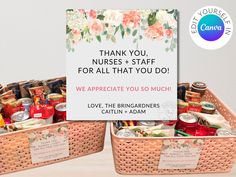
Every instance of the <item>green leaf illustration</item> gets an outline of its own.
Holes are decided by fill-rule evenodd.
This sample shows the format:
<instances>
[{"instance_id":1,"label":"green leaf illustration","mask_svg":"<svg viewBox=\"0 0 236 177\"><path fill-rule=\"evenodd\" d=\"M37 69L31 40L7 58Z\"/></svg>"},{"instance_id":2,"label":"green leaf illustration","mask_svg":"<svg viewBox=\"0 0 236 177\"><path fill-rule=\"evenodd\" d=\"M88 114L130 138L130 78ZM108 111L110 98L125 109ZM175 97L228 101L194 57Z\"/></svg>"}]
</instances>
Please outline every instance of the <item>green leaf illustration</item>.
<instances>
[{"instance_id":1,"label":"green leaf illustration","mask_svg":"<svg viewBox=\"0 0 236 177\"><path fill-rule=\"evenodd\" d=\"M127 28L126 30L127 34L130 34L131 31L130 28Z\"/></svg>"},{"instance_id":2,"label":"green leaf illustration","mask_svg":"<svg viewBox=\"0 0 236 177\"><path fill-rule=\"evenodd\" d=\"M103 35L107 35L107 31L105 31L101 34Z\"/></svg>"},{"instance_id":3,"label":"green leaf illustration","mask_svg":"<svg viewBox=\"0 0 236 177\"><path fill-rule=\"evenodd\" d=\"M124 37L125 32L123 27L120 23L120 27L119 25L121 31L121 35L123 39Z\"/></svg>"},{"instance_id":4,"label":"green leaf illustration","mask_svg":"<svg viewBox=\"0 0 236 177\"><path fill-rule=\"evenodd\" d=\"M67 9L66 12L74 11L73 10L73 9Z\"/></svg>"},{"instance_id":5,"label":"green leaf illustration","mask_svg":"<svg viewBox=\"0 0 236 177\"><path fill-rule=\"evenodd\" d=\"M102 20L103 20L105 16L100 14L100 15L97 16L97 19Z\"/></svg>"},{"instance_id":6,"label":"green leaf illustration","mask_svg":"<svg viewBox=\"0 0 236 177\"><path fill-rule=\"evenodd\" d=\"M99 35L95 37L97 38L96 39L100 42L101 42L101 36Z\"/></svg>"},{"instance_id":7,"label":"green leaf illustration","mask_svg":"<svg viewBox=\"0 0 236 177\"><path fill-rule=\"evenodd\" d=\"M134 37L137 33L137 29L135 29L132 34Z\"/></svg>"},{"instance_id":8,"label":"green leaf illustration","mask_svg":"<svg viewBox=\"0 0 236 177\"><path fill-rule=\"evenodd\" d=\"M114 44L116 41L116 40L115 36L113 36L112 35L111 40Z\"/></svg>"},{"instance_id":9,"label":"green leaf illustration","mask_svg":"<svg viewBox=\"0 0 236 177\"><path fill-rule=\"evenodd\" d=\"M153 12L149 14L148 19L148 25L150 26L156 23L157 19L156 18L156 12Z\"/></svg>"},{"instance_id":10,"label":"green leaf illustration","mask_svg":"<svg viewBox=\"0 0 236 177\"><path fill-rule=\"evenodd\" d=\"M118 25L115 29L114 36L116 34L119 29L119 27Z\"/></svg>"},{"instance_id":11,"label":"green leaf illustration","mask_svg":"<svg viewBox=\"0 0 236 177\"><path fill-rule=\"evenodd\" d=\"M167 22L166 24L164 24L165 29L171 29L171 28Z\"/></svg>"},{"instance_id":12,"label":"green leaf illustration","mask_svg":"<svg viewBox=\"0 0 236 177\"><path fill-rule=\"evenodd\" d=\"M72 28L71 30L67 24L66 26L66 33L67 35L70 31L71 33Z\"/></svg>"},{"instance_id":13,"label":"green leaf illustration","mask_svg":"<svg viewBox=\"0 0 236 177\"><path fill-rule=\"evenodd\" d=\"M172 14L173 14L175 10L174 9L172 10L167 12L167 13Z\"/></svg>"}]
</instances>

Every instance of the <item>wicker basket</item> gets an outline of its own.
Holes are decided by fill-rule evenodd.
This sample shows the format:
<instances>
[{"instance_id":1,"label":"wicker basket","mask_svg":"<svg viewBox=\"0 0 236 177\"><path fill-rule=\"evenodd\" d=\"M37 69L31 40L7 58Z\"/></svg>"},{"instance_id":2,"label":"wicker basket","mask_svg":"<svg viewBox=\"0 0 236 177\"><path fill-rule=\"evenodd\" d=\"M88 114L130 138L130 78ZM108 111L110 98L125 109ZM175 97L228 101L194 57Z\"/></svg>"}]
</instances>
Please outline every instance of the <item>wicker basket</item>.
<instances>
[{"instance_id":1,"label":"wicker basket","mask_svg":"<svg viewBox=\"0 0 236 177\"><path fill-rule=\"evenodd\" d=\"M235 161L236 157L236 136L224 137L213 136L209 137L186 137L158 138L154 137L128 138L119 137L115 135L115 127L111 123L111 135L113 154L116 172L122 174L136 174L140 175L149 174L179 174L202 173L207 173L228 172L230 171ZM158 165L160 160L163 142L165 140L177 140L188 139L202 139L204 142L198 163L196 168L192 169L158 169ZM236 128L236 116L228 107L224 105L222 101L218 98L208 89L203 99L207 101L213 102L217 107L218 111L229 121L232 127Z\"/></svg>"},{"instance_id":2,"label":"wicker basket","mask_svg":"<svg viewBox=\"0 0 236 177\"><path fill-rule=\"evenodd\" d=\"M37 167L71 159L77 157L86 155L98 152L103 150L105 130L106 126L106 122L100 122L63 122L44 126L39 128L24 130L19 131L0 135L0 174L3 174L22 170ZM40 132L44 130L48 130L60 127L61 126L67 126L68 128L69 153L69 156L64 158L44 162L36 163L32 163L29 145L28 134L34 132Z\"/></svg>"}]
</instances>

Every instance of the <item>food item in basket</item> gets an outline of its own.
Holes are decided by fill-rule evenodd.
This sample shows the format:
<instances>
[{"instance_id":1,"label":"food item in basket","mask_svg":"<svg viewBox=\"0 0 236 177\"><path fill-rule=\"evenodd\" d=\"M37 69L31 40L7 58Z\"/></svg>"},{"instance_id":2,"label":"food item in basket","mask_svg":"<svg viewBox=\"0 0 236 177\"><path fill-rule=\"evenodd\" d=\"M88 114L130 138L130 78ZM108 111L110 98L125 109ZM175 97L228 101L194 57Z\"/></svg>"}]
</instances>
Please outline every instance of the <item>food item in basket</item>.
<instances>
[{"instance_id":1,"label":"food item in basket","mask_svg":"<svg viewBox=\"0 0 236 177\"><path fill-rule=\"evenodd\" d=\"M119 130L123 128L124 125L122 121L115 121L114 123L116 128Z\"/></svg>"},{"instance_id":2,"label":"food item in basket","mask_svg":"<svg viewBox=\"0 0 236 177\"><path fill-rule=\"evenodd\" d=\"M44 90L43 86L37 86L39 87L35 87L29 88L29 92L31 97L34 98L35 96L39 96L41 100L44 100Z\"/></svg>"},{"instance_id":3,"label":"food item in basket","mask_svg":"<svg viewBox=\"0 0 236 177\"><path fill-rule=\"evenodd\" d=\"M4 93L0 96L0 102L1 102L3 106L11 102L16 101L15 95L12 90L10 90Z\"/></svg>"},{"instance_id":4,"label":"food item in basket","mask_svg":"<svg viewBox=\"0 0 236 177\"><path fill-rule=\"evenodd\" d=\"M51 124L53 123L54 107L50 105L46 105L46 104L44 105L35 105L30 107L30 117L32 118L41 119L45 119L47 124Z\"/></svg>"},{"instance_id":5,"label":"food item in basket","mask_svg":"<svg viewBox=\"0 0 236 177\"><path fill-rule=\"evenodd\" d=\"M2 112L3 106L0 102L0 114Z\"/></svg>"},{"instance_id":6,"label":"food item in basket","mask_svg":"<svg viewBox=\"0 0 236 177\"><path fill-rule=\"evenodd\" d=\"M24 108L21 102L17 100L10 102L5 105L4 108L4 116L7 117L11 117L13 113L14 114L16 112L24 110Z\"/></svg>"},{"instance_id":7,"label":"food item in basket","mask_svg":"<svg viewBox=\"0 0 236 177\"><path fill-rule=\"evenodd\" d=\"M48 100L50 105L55 106L60 103L64 102L64 100L63 95L62 95L58 93L52 93L47 95L47 100Z\"/></svg>"},{"instance_id":8,"label":"food item in basket","mask_svg":"<svg viewBox=\"0 0 236 177\"><path fill-rule=\"evenodd\" d=\"M185 96L186 92L187 89L185 85L178 85L177 90L177 98L183 100L185 100Z\"/></svg>"},{"instance_id":9,"label":"food item in basket","mask_svg":"<svg viewBox=\"0 0 236 177\"><path fill-rule=\"evenodd\" d=\"M55 106L55 109L54 122L61 122L66 120L66 103L64 102L65 103L60 103Z\"/></svg>"},{"instance_id":10,"label":"food item in basket","mask_svg":"<svg viewBox=\"0 0 236 177\"><path fill-rule=\"evenodd\" d=\"M199 122L201 125L205 125L205 126L218 129L218 128L222 128L231 129L231 127L228 121L217 111L216 110L214 114L210 114L195 112L189 112L193 115L197 117L198 117L199 121Z\"/></svg>"},{"instance_id":11,"label":"food item in basket","mask_svg":"<svg viewBox=\"0 0 236 177\"><path fill-rule=\"evenodd\" d=\"M7 130L3 128L0 128L0 134L8 133L7 132Z\"/></svg>"},{"instance_id":12,"label":"food item in basket","mask_svg":"<svg viewBox=\"0 0 236 177\"><path fill-rule=\"evenodd\" d=\"M155 126L160 128L161 129L174 129L176 125L177 121L175 120L162 120L164 121L159 120L158 122L157 120Z\"/></svg>"},{"instance_id":13,"label":"food item in basket","mask_svg":"<svg viewBox=\"0 0 236 177\"><path fill-rule=\"evenodd\" d=\"M215 112L216 108L216 107L213 103L204 101L201 102L202 108L202 112L204 113L213 114Z\"/></svg>"},{"instance_id":14,"label":"food item in basket","mask_svg":"<svg viewBox=\"0 0 236 177\"><path fill-rule=\"evenodd\" d=\"M137 125L137 121L129 120L125 121L122 121L124 127L125 126L133 126Z\"/></svg>"},{"instance_id":15,"label":"food item in basket","mask_svg":"<svg viewBox=\"0 0 236 177\"><path fill-rule=\"evenodd\" d=\"M50 93L61 93L60 88L62 86L63 82L61 79L53 79L55 80L48 81L47 84L46 84L50 91Z\"/></svg>"},{"instance_id":16,"label":"food item in basket","mask_svg":"<svg viewBox=\"0 0 236 177\"><path fill-rule=\"evenodd\" d=\"M19 85L19 83L10 83L12 84L8 84L7 87L10 91L11 89L15 95L17 99L21 98L20 90Z\"/></svg>"},{"instance_id":17,"label":"food item in basket","mask_svg":"<svg viewBox=\"0 0 236 177\"><path fill-rule=\"evenodd\" d=\"M198 118L196 116L189 113L183 113L181 114L180 114L175 128L178 130L182 130L184 132L188 134L195 135L196 130L198 125Z\"/></svg>"},{"instance_id":18,"label":"food item in basket","mask_svg":"<svg viewBox=\"0 0 236 177\"><path fill-rule=\"evenodd\" d=\"M130 129L125 128L125 129L118 130L116 134L117 136L122 137L136 137L136 135L134 131Z\"/></svg>"},{"instance_id":19,"label":"food item in basket","mask_svg":"<svg viewBox=\"0 0 236 177\"><path fill-rule=\"evenodd\" d=\"M12 122L21 122L26 120L29 119L29 113L25 111L17 111L19 112L14 112L16 113L12 114L11 118Z\"/></svg>"},{"instance_id":20,"label":"food item in basket","mask_svg":"<svg viewBox=\"0 0 236 177\"><path fill-rule=\"evenodd\" d=\"M5 125L11 124L11 118L4 118Z\"/></svg>"},{"instance_id":21,"label":"food item in basket","mask_svg":"<svg viewBox=\"0 0 236 177\"><path fill-rule=\"evenodd\" d=\"M186 83L188 82L184 83L179 83L178 86L183 86L187 89L185 90L189 90L190 86L190 83Z\"/></svg>"},{"instance_id":22,"label":"food item in basket","mask_svg":"<svg viewBox=\"0 0 236 177\"><path fill-rule=\"evenodd\" d=\"M7 91L8 91L7 87L5 87L1 86L0 89L0 94L2 94Z\"/></svg>"},{"instance_id":23,"label":"food item in basket","mask_svg":"<svg viewBox=\"0 0 236 177\"><path fill-rule=\"evenodd\" d=\"M187 113L188 111L189 103L185 102L182 100L178 99L177 105L178 109L178 114Z\"/></svg>"},{"instance_id":24,"label":"food item in basket","mask_svg":"<svg viewBox=\"0 0 236 177\"><path fill-rule=\"evenodd\" d=\"M207 87L205 83L201 82L194 82L191 87L191 91L195 92L200 93L200 94L202 97L205 93Z\"/></svg>"},{"instance_id":25,"label":"food item in basket","mask_svg":"<svg viewBox=\"0 0 236 177\"><path fill-rule=\"evenodd\" d=\"M156 122L154 121L139 121L138 120L137 125L142 126L155 126Z\"/></svg>"},{"instance_id":26,"label":"food item in basket","mask_svg":"<svg viewBox=\"0 0 236 177\"><path fill-rule=\"evenodd\" d=\"M134 126L132 127L127 127L130 129L134 131L135 131L136 136L139 137L170 137L174 136L175 132L174 127L170 127L156 126Z\"/></svg>"},{"instance_id":27,"label":"food item in basket","mask_svg":"<svg viewBox=\"0 0 236 177\"><path fill-rule=\"evenodd\" d=\"M182 137L186 137L184 136L188 137L186 136L191 136L191 135L184 132L180 130L175 130L175 136Z\"/></svg>"},{"instance_id":28,"label":"food item in basket","mask_svg":"<svg viewBox=\"0 0 236 177\"><path fill-rule=\"evenodd\" d=\"M66 98L66 86L61 86L63 87L60 87L61 94L63 95L63 98Z\"/></svg>"},{"instance_id":29,"label":"food item in basket","mask_svg":"<svg viewBox=\"0 0 236 177\"><path fill-rule=\"evenodd\" d=\"M195 134L195 136L215 136L216 132L217 129L209 127L199 124L198 124Z\"/></svg>"},{"instance_id":30,"label":"food item in basket","mask_svg":"<svg viewBox=\"0 0 236 177\"><path fill-rule=\"evenodd\" d=\"M201 112L202 110L202 104L198 102L188 102L189 104L188 111Z\"/></svg>"},{"instance_id":31,"label":"food item in basket","mask_svg":"<svg viewBox=\"0 0 236 177\"><path fill-rule=\"evenodd\" d=\"M0 115L0 127L4 127L5 126L5 122L1 114Z\"/></svg>"},{"instance_id":32,"label":"food item in basket","mask_svg":"<svg viewBox=\"0 0 236 177\"><path fill-rule=\"evenodd\" d=\"M33 104L33 100L30 98L22 98L18 100L22 103L22 104L24 108L25 112L29 112L30 106Z\"/></svg>"},{"instance_id":33,"label":"food item in basket","mask_svg":"<svg viewBox=\"0 0 236 177\"><path fill-rule=\"evenodd\" d=\"M10 124L6 125L5 128L8 132L16 131L26 129L33 128L37 128L47 124L46 120L42 119L29 119L21 122L17 122Z\"/></svg>"},{"instance_id":34,"label":"food item in basket","mask_svg":"<svg viewBox=\"0 0 236 177\"><path fill-rule=\"evenodd\" d=\"M185 101L186 100L188 102L201 102L201 98L200 93L190 91L186 91Z\"/></svg>"},{"instance_id":35,"label":"food item in basket","mask_svg":"<svg viewBox=\"0 0 236 177\"><path fill-rule=\"evenodd\" d=\"M47 123L48 124L49 124L53 123L54 107L50 105L46 104L40 104L40 98L39 96L35 96L35 101L34 105L30 107L30 111L29 111L31 119L32 118L45 119Z\"/></svg>"},{"instance_id":36,"label":"food item in basket","mask_svg":"<svg viewBox=\"0 0 236 177\"><path fill-rule=\"evenodd\" d=\"M19 85L20 90L21 94L21 97L24 98L28 97L29 98L30 97L29 88L33 87L33 83L29 81L22 81L24 82L20 82Z\"/></svg>"},{"instance_id":37,"label":"food item in basket","mask_svg":"<svg viewBox=\"0 0 236 177\"><path fill-rule=\"evenodd\" d=\"M217 129L216 134L218 136L236 136L236 131L234 130L222 128L218 128L220 129Z\"/></svg>"}]
</instances>

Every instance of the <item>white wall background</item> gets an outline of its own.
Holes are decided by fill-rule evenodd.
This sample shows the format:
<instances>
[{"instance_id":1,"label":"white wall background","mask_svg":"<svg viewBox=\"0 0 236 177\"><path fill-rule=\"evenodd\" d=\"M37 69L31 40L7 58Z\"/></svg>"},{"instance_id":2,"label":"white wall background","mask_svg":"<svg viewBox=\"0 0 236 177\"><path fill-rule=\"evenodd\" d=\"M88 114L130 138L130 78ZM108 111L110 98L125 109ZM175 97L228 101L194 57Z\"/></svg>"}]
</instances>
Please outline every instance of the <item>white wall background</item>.
<instances>
[{"instance_id":1,"label":"white wall background","mask_svg":"<svg viewBox=\"0 0 236 177\"><path fill-rule=\"evenodd\" d=\"M0 0L0 83L6 83L28 79L45 79L65 75L65 9L70 8L111 8L115 9L134 8L176 8L180 10L179 35L179 81L205 81L211 89L236 112L236 56L235 52L236 40L236 36L234 33L230 42L224 47L218 50L212 51L205 50L198 47L191 40L188 30L189 21L193 13L198 9L206 5L214 5L219 6L226 10L230 15L236 27L236 20L235 1L225 0L214 0L208 1L200 0L196 1L174 0L157 1L153 0L137 0L133 1L125 0L114 1L108 0L104 1L100 0L94 1L68 0L64 1L54 0L23 0L19 1L7 0Z\"/></svg>"}]
</instances>

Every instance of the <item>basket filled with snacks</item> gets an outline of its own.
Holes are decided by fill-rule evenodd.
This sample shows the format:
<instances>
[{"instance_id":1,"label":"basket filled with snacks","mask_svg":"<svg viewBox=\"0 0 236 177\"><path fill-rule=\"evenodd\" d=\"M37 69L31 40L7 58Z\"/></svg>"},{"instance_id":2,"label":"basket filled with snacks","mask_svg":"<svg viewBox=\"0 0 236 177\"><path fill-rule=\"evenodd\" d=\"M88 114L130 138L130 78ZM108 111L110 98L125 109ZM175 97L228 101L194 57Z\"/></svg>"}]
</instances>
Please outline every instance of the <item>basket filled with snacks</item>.
<instances>
[{"instance_id":1,"label":"basket filled with snacks","mask_svg":"<svg viewBox=\"0 0 236 177\"><path fill-rule=\"evenodd\" d=\"M41 81L35 80L25 81L9 84L5 86L0 85L0 145L1 149L0 156L0 174L8 173L36 167L50 164L102 151L104 144L104 140L106 124L105 122L95 121L82 121L78 122L66 121L66 81L65 77L64 77Z\"/></svg>"},{"instance_id":2,"label":"basket filled with snacks","mask_svg":"<svg viewBox=\"0 0 236 177\"><path fill-rule=\"evenodd\" d=\"M179 174L202 173L212 173L229 172L232 168L236 159L236 116L214 93L207 88L205 83L199 82L194 82L190 87L190 83L183 83L178 85L178 117L176 121L116 121L111 124L111 136L114 161L116 171L121 174L137 174L141 175L148 174Z\"/></svg>"}]
</instances>

